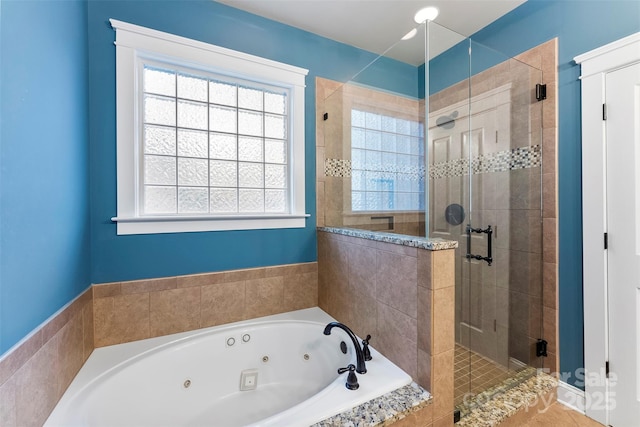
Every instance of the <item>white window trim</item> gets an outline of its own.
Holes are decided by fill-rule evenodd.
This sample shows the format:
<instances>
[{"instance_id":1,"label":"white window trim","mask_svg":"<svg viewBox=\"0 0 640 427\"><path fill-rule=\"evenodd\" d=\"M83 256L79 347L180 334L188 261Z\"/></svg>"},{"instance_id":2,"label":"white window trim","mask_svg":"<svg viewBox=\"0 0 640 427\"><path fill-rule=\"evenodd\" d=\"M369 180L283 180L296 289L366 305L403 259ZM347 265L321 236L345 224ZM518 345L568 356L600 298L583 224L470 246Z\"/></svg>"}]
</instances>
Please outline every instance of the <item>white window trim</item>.
<instances>
[{"instance_id":1,"label":"white window trim","mask_svg":"<svg viewBox=\"0 0 640 427\"><path fill-rule=\"evenodd\" d=\"M230 230L287 228L302 228L306 226L305 199L305 159L304 100L305 80L308 70L186 38L111 19L110 24L116 32L117 179L117 216L110 219L117 222L117 235ZM289 167L290 194L290 214L212 215L139 216L137 193L139 186L136 168L138 161L138 140L139 131L137 98L138 94L138 64L141 57L173 62L211 71L269 84L276 84L289 88L291 95L291 113L293 117L290 128Z\"/></svg>"}]
</instances>

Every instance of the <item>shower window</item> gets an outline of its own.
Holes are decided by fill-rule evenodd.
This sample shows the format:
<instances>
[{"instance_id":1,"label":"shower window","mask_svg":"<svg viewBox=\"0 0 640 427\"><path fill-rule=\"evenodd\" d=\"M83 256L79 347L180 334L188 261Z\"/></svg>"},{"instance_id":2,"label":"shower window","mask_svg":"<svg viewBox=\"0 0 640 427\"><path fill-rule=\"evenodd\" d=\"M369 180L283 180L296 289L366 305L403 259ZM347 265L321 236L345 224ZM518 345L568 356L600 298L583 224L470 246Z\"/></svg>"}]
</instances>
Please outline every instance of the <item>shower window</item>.
<instances>
[{"instance_id":1,"label":"shower window","mask_svg":"<svg viewBox=\"0 0 640 427\"><path fill-rule=\"evenodd\" d=\"M304 181L304 82L307 70L111 19L116 35L118 217L111 219L118 224L118 234L135 234L302 227L306 225L304 186L297 183Z\"/></svg>"},{"instance_id":2,"label":"shower window","mask_svg":"<svg viewBox=\"0 0 640 427\"><path fill-rule=\"evenodd\" d=\"M351 109L351 204L353 212L364 211L415 211L424 209L424 165L423 126L420 122L358 109Z\"/></svg>"}]
</instances>

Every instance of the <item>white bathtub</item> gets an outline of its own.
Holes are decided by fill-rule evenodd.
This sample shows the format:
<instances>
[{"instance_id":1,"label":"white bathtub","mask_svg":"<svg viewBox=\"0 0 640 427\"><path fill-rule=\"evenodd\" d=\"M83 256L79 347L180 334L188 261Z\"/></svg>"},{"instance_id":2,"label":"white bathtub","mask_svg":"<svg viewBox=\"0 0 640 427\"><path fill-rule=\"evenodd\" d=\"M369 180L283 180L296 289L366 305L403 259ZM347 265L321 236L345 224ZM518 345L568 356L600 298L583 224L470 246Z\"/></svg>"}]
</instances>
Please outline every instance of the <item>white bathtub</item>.
<instances>
[{"instance_id":1,"label":"white bathtub","mask_svg":"<svg viewBox=\"0 0 640 427\"><path fill-rule=\"evenodd\" d=\"M244 426L307 426L410 383L412 378L372 348L373 360L366 363L368 372L358 376L360 389L352 391L345 388L347 374L337 375L337 369L356 362L352 344L346 333L334 327L330 336L323 335L324 326L333 319L319 308L311 308L227 325L96 349L82 368L46 422L44 426L90 426L94 427L149 426L196 426L219 427ZM241 372L251 373L257 372L257 388L240 392ZM345 341L348 351L346 355L340 351L340 341Z\"/></svg>"}]
</instances>

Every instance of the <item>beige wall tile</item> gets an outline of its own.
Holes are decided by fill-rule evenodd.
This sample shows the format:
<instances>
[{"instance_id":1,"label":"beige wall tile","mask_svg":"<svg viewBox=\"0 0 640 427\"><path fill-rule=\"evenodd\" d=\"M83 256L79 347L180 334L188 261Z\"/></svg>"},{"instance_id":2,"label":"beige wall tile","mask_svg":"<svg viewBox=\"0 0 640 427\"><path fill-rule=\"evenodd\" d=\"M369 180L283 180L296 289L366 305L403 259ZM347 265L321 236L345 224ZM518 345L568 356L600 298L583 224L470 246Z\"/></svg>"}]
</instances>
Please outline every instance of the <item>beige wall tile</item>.
<instances>
[{"instance_id":1,"label":"beige wall tile","mask_svg":"<svg viewBox=\"0 0 640 427\"><path fill-rule=\"evenodd\" d=\"M449 249L450 250L434 251L432 253L432 289L436 289L455 286L455 250Z\"/></svg>"},{"instance_id":2,"label":"beige wall tile","mask_svg":"<svg viewBox=\"0 0 640 427\"><path fill-rule=\"evenodd\" d=\"M543 307L543 335L544 339L548 342L548 352L553 353L557 353L557 319L558 311L555 309L547 307Z\"/></svg>"},{"instance_id":3,"label":"beige wall tile","mask_svg":"<svg viewBox=\"0 0 640 427\"><path fill-rule=\"evenodd\" d=\"M432 257L433 251L429 251L421 249L417 250L417 282L419 286L424 287L428 289L432 289L432 273L431 269Z\"/></svg>"},{"instance_id":4,"label":"beige wall tile","mask_svg":"<svg viewBox=\"0 0 640 427\"><path fill-rule=\"evenodd\" d=\"M0 426L7 427L17 427L16 412L16 391L15 378L14 377L0 386Z\"/></svg>"},{"instance_id":5,"label":"beige wall tile","mask_svg":"<svg viewBox=\"0 0 640 427\"><path fill-rule=\"evenodd\" d=\"M213 272L215 273L198 274L194 275L178 276L177 279L177 288L195 287L211 285L225 282L225 272Z\"/></svg>"},{"instance_id":6,"label":"beige wall tile","mask_svg":"<svg viewBox=\"0 0 640 427\"><path fill-rule=\"evenodd\" d=\"M58 332L58 341L59 341L57 358L59 362L58 371L58 395L61 396L67 388L85 361L84 356L83 317L82 313L78 313Z\"/></svg>"},{"instance_id":7,"label":"beige wall tile","mask_svg":"<svg viewBox=\"0 0 640 427\"><path fill-rule=\"evenodd\" d=\"M162 290L175 289L177 286L177 277L168 277L170 278L165 278L142 280L123 282L121 284L121 293L124 295L138 293L156 292Z\"/></svg>"},{"instance_id":8,"label":"beige wall tile","mask_svg":"<svg viewBox=\"0 0 640 427\"><path fill-rule=\"evenodd\" d=\"M552 263L557 263L557 257L556 252L557 248L556 233L557 233L556 226L556 218L543 218L543 262Z\"/></svg>"},{"instance_id":9,"label":"beige wall tile","mask_svg":"<svg viewBox=\"0 0 640 427\"><path fill-rule=\"evenodd\" d=\"M245 319L245 281L233 282L216 284L202 287L201 292L201 326L206 327L239 321Z\"/></svg>"},{"instance_id":10,"label":"beige wall tile","mask_svg":"<svg viewBox=\"0 0 640 427\"><path fill-rule=\"evenodd\" d=\"M121 282L116 282L114 283L98 284L92 286L93 292L93 296L95 299L116 296L121 294Z\"/></svg>"},{"instance_id":11,"label":"beige wall tile","mask_svg":"<svg viewBox=\"0 0 640 427\"><path fill-rule=\"evenodd\" d=\"M377 314L377 302L372 294L356 293L354 295L354 300L352 306L352 313L350 326L355 333L360 337L364 338L368 335L371 335L370 344L377 349L376 342L378 339Z\"/></svg>"},{"instance_id":12,"label":"beige wall tile","mask_svg":"<svg viewBox=\"0 0 640 427\"><path fill-rule=\"evenodd\" d=\"M385 304L379 302L377 308L378 321L377 319L378 337L374 346L389 359L399 366L414 378L417 378L417 320Z\"/></svg>"},{"instance_id":13,"label":"beige wall tile","mask_svg":"<svg viewBox=\"0 0 640 427\"><path fill-rule=\"evenodd\" d=\"M542 178L543 194L543 218L556 218L556 173L549 173L547 174L543 174Z\"/></svg>"},{"instance_id":14,"label":"beige wall tile","mask_svg":"<svg viewBox=\"0 0 640 427\"><path fill-rule=\"evenodd\" d=\"M246 269L229 271L225 272L224 281L227 282L233 282L260 279L265 277L266 271L264 268L253 268L251 269Z\"/></svg>"},{"instance_id":15,"label":"beige wall tile","mask_svg":"<svg viewBox=\"0 0 640 427\"><path fill-rule=\"evenodd\" d=\"M452 414L449 414L439 418L435 419L435 416L433 422L432 427L451 427L454 425L453 422L453 418Z\"/></svg>"},{"instance_id":16,"label":"beige wall tile","mask_svg":"<svg viewBox=\"0 0 640 427\"><path fill-rule=\"evenodd\" d=\"M16 424L21 427L41 426L49 415L59 398L58 375L59 371L58 356L58 336L55 336L44 345L16 374Z\"/></svg>"},{"instance_id":17,"label":"beige wall tile","mask_svg":"<svg viewBox=\"0 0 640 427\"><path fill-rule=\"evenodd\" d=\"M348 280L349 284L355 292L375 296L376 291L377 263L377 251L373 248L361 245L348 245L348 261L349 265L348 276Z\"/></svg>"},{"instance_id":18,"label":"beige wall tile","mask_svg":"<svg viewBox=\"0 0 640 427\"><path fill-rule=\"evenodd\" d=\"M269 278L246 280L245 318L253 318L275 314L283 312L284 304L284 282L283 277L273 277Z\"/></svg>"},{"instance_id":19,"label":"beige wall tile","mask_svg":"<svg viewBox=\"0 0 640 427\"><path fill-rule=\"evenodd\" d=\"M83 325L83 360L86 361L94 349L94 321L93 304L93 300L89 303L85 304L85 305L82 311Z\"/></svg>"},{"instance_id":20,"label":"beige wall tile","mask_svg":"<svg viewBox=\"0 0 640 427\"><path fill-rule=\"evenodd\" d=\"M378 251L377 256L376 281L376 299L398 310L415 319L417 318L417 257L408 256L390 252Z\"/></svg>"},{"instance_id":21,"label":"beige wall tile","mask_svg":"<svg viewBox=\"0 0 640 427\"><path fill-rule=\"evenodd\" d=\"M418 352L417 366L418 372L417 379L417 383L427 390L431 392L433 391L432 382L432 364L433 360L431 355L419 349Z\"/></svg>"},{"instance_id":22,"label":"beige wall tile","mask_svg":"<svg viewBox=\"0 0 640 427\"><path fill-rule=\"evenodd\" d=\"M418 297L417 320L418 348L429 354L432 354L432 336L433 322L432 290L421 287L418 287Z\"/></svg>"},{"instance_id":23,"label":"beige wall tile","mask_svg":"<svg viewBox=\"0 0 640 427\"><path fill-rule=\"evenodd\" d=\"M94 321L95 347L99 347L142 339L150 337L149 330L149 293L137 293L129 295L122 295L113 297L101 298L94 301Z\"/></svg>"},{"instance_id":24,"label":"beige wall tile","mask_svg":"<svg viewBox=\"0 0 640 427\"><path fill-rule=\"evenodd\" d=\"M192 330L196 329L200 327L200 307L201 287L189 287L191 288L175 289L149 293L150 300L149 305L150 314L149 320L150 337L165 335Z\"/></svg>"},{"instance_id":25,"label":"beige wall tile","mask_svg":"<svg viewBox=\"0 0 640 427\"><path fill-rule=\"evenodd\" d=\"M418 252L417 248L408 246L389 243L383 242L375 242L375 247L380 251L384 251L406 256L413 257L417 257L417 252ZM358 240L363 240L362 238Z\"/></svg>"},{"instance_id":26,"label":"beige wall tile","mask_svg":"<svg viewBox=\"0 0 640 427\"><path fill-rule=\"evenodd\" d=\"M452 420L454 382L454 350L449 351L432 356L432 393L434 397L434 418L438 418L444 416L449 416Z\"/></svg>"},{"instance_id":27,"label":"beige wall tile","mask_svg":"<svg viewBox=\"0 0 640 427\"><path fill-rule=\"evenodd\" d=\"M543 306L551 308L557 308L557 264L553 263L543 262Z\"/></svg>"},{"instance_id":28,"label":"beige wall tile","mask_svg":"<svg viewBox=\"0 0 640 427\"><path fill-rule=\"evenodd\" d=\"M6 381L32 357L42 346L42 331L37 331L24 342L4 358L0 363L0 384L2 384Z\"/></svg>"},{"instance_id":29,"label":"beige wall tile","mask_svg":"<svg viewBox=\"0 0 640 427\"><path fill-rule=\"evenodd\" d=\"M431 355L437 355L454 349L455 341L454 331L455 301L455 287L448 287L433 290L433 315L434 323L432 327L433 338Z\"/></svg>"},{"instance_id":30,"label":"beige wall tile","mask_svg":"<svg viewBox=\"0 0 640 427\"><path fill-rule=\"evenodd\" d=\"M284 311L291 311L318 306L318 277L317 273L311 272L284 276Z\"/></svg>"},{"instance_id":31,"label":"beige wall tile","mask_svg":"<svg viewBox=\"0 0 640 427\"><path fill-rule=\"evenodd\" d=\"M45 324L42 327L42 343L47 342L63 328L75 314L74 312L76 311L78 307L72 303Z\"/></svg>"}]
</instances>

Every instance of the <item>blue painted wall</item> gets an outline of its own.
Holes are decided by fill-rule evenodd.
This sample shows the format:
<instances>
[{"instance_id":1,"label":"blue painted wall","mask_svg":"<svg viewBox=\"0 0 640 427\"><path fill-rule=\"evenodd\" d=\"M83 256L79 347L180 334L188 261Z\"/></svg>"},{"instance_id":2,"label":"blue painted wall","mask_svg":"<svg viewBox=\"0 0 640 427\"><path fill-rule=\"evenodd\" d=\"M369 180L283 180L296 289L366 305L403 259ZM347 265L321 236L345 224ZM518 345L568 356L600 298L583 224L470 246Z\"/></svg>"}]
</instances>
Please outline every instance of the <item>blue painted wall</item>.
<instances>
[{"instance_id":1,"label":"blue painted wall","mask_svg":"<svg viewBox=\"0 0 640 427\"><path fill-rule=\"evenodd\" d=\"M509 56L514 56L558 36L558 90L559 140L558 153L559 217L559 325L560 372L571 375L568 382L582 388L582 383L576 382L575 371L584 366L583 331L582 262L581 140L580 99L580 67L572 61L575 56L628 35L640 31L640 2L636 0L591 0L587 1L551 0L529 0L521 6L472 36L473 41ZM432 93L466 78L463 65L468 65L467 45L461 44L430 63L435 76L430 81ZM500 55L491 61L492 52L489 56L478 55L478 49L474 48L471 61L474 74L500 62ZM487 49L483 48L481 52L486 55Z\"/></svg>"},{"instance_id":2,"label":"blue painted wall","mask_svg":"<svg viewBox=\"0 0 640 427\"><path fill-rule=\"evenodd\" d=\"M320 76L339 81L347 80L377 56L370 53L207 0L203 1L88 1L90 117L91 147L90 161L92 194L101 196L91 198L92 258L92 281L96 283L270 265L312 261L316 260L315 211L315 77ZM109 17L120 20L260 56L309 69L306 81L306 211L312 215L304 229L266 230L124 236L116 236L116 226L110 220L116 213L115 48L113 44L115 33L108 24ZM387 81L389 90L415 93L417 85L414 67L388 60L385 66L370 75L373 80L388 78L387 66L394 71L393 78ZM411 73L409 78L398 78L398 71Z\"/></svg>"},{"instance_id":3,"label":"blue painted wall","mask_svg":"<svg viewBox=\"0 0 640 427\"><path fill-rule=\"evenodd\" d=\"M2 0L0 18L0 100L0 355L52 314L87 288L90 283L89 233L88 152L86 5L85 1L24 1Z\"/></svg>"}]
</instances>

